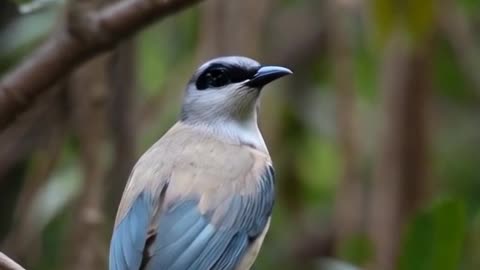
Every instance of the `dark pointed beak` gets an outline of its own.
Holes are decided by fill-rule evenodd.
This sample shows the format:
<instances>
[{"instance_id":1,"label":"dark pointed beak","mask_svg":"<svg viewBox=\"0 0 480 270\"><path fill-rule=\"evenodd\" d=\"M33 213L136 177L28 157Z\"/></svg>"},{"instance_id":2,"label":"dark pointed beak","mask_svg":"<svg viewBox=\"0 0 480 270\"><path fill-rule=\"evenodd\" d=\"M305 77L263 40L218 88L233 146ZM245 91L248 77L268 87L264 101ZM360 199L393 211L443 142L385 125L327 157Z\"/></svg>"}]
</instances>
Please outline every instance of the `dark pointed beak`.
<instances>
[{"instance_id":1,"label":"dark pointed beak","mask_svg":"<svg viewBox=\"0 0 480 270\"><path fill-rule=\"evenodd\" d=\"M282 77L293 73L292 71L286 68L278 66L262 66L257 72L250 80L246 82L246 85L253 88L261 88L267 84L277 79Z\"/></svg>"}]
</instances>

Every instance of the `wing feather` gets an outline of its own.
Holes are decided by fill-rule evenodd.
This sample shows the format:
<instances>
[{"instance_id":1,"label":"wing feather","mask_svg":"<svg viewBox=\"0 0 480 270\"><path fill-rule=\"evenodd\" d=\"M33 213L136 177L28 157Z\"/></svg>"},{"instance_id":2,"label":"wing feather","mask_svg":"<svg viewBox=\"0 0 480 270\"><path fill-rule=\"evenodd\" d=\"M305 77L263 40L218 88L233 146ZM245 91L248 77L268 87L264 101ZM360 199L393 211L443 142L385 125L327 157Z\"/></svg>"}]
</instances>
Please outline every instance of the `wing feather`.
<instances>
[{"instance_id":1,"label":"wing feather","mask_svg":"<svg viewBox=\"0 0 480 270\"><path fill-rule=\"evenodd\" d=\"M111 241L109 262L111 270L122 270L139 269L142 259L148 228L151 205L142 192L133 203L129 211L129 213L118 225L115 229Z\"/></svg>"},{"instance_id":2,"label":"wing feather","mask_svg":"<svg viewBox=\"0 0 480 270\"><path fill-rule=\"evenodd\" d=\"M192 199L178 202L159 215L156 225L156 237L149 252L150 256L146 269L151 270L160 269L171 270L234 269L239 263L249 246L264 230L269 218L273 205L273 172L272 168L267 168L261 179L256 193L245 195L233 194L229 200L222 205L228 209L221 211L224 215L217 224L213 224L208 214L202 214L198 206L198 200ZM134 203L125 217L116 228L111 242L110 270L133 270L139 269L142 261L150 220L152 206L144 193L141 193Z\"/></svg>"}]
</instances>

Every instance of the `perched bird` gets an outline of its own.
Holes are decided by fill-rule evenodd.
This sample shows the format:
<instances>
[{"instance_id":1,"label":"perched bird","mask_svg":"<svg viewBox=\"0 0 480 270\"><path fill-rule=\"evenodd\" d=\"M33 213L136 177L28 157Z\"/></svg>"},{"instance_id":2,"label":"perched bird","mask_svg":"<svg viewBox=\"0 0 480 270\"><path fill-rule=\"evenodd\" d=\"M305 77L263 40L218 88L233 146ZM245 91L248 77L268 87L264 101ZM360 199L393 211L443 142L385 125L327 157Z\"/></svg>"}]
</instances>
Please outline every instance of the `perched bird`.
<instances>
[{"instance_id":1,"label":"perched bird","mask_svg":"<svg viewBox=\"0 0 480 270\"><path fill-rule=\"evenodd\" d=\"M263 66L250 58L232 56L213 59L199 67L187 85L179 121L139 159L130 176L117 213L110 249L109 265L111 270L208 270L212 269L231 270L250 269L259 251L269 226L274 199L274 172L269 154L257 124L257 111L262 87L276 79L292 73L289 69L276 66Z\"/></svg>"}]
</instances>

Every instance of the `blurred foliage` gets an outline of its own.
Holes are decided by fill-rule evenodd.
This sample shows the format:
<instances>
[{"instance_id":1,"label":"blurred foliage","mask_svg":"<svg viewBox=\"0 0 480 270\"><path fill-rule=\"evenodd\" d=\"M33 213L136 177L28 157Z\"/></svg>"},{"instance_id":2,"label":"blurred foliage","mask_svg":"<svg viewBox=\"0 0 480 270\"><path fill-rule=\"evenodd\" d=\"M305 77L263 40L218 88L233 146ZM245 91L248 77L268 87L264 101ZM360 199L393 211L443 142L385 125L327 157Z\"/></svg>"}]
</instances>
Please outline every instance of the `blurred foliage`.
<instances>
[{"instance_id":1,"label":"blurred foliage","mask_svg":"<svg viewBox=\"0 0 480 270\"><path fill-rule=\"evenodd\" d=\"M439 54L434 59L434 70L436 78L436 87L440 93L444 95L452 101L457 101L461 104L464 103L475 102L474 95L475 97L474 90L464 76L456 61L452 50L444 40L436 48L435 54Z\"/></svg>"},{"instance_id":2,"label":"blurred foliage","mask_svg":"<svg viewBox=\"0 0 480 270\"><path fill-rule=\"evenodd\" d=\"M429 210L418 214L412 221L407 230L402 253L400 260L400 270L453 270L458 269L464 246L466 223L466 215L464 202L456 200L446 200L435 205Z\"/></svg>"},{"instance_id":3,"label":"blurred foliage","mask_svg":"<svg viewBox=\"0 0 480 270\"><path fill-rule=\"evenodd\" d=\"M354 83L358 109L354 112L357 120L360 167L365 189L368 197L375 163L374 156L379 150L378 130L382 128L377 120L382 116L379 83L383 47L397 28L404 28L415 42L424 42L435 34L432 57L433 75L431 151L432 197L411 219L403 232L399 270L480 270L480 118L478 93L466 74L450 41L436 32L435 19L438 1L430 0L417 1L373 0L371 4L371 14L352 27L352 74ZM275 142L270 143L274 161L280 161L278 185L281 194L291 192L286 186L292 184L298 194L278 198L273 216L271 228L255 269L298 269L299 240L309 239L308 232L326 232L332 219L337 191L343 168L341 148L337 139L334 106L336 99L332 73L332 60L325 54L305 62L306 67L294 67L309 73L298 75L303 80L294 84L278 83L275 90L287 105L268 105L281 120L262 119L266 132ZM136 158L167 130L176 119L184 85L198 61L198 49L202 38L201 25L202 8L194 8L171 17L144 30L134 38L136 61L134 69L138 81L134 100L138 108L135 132L139 133ZM71 222L72 199L81 190L82 172L78 165L79 147L72 137L64 147L62 157L35 201L31 214L42 231L39 243L42 256L38 262L29 265L29 269L61 269ZM34 49L58 22L61 5L48 5L27 14L17 15L0 27L0 77ZM1 186L0 204L13 206L0 209L0 240L8 234L13 209L25 177L35 158L31 154L7 174L8 186ZM358 233L336 255L352 264L362 266L374 255L372 244L365 234ZM480 0L461 0L454 2L460 6L475 32L474 40L480 40L479 26ZM317 1L272 0L272 10L287 13L293 6L312 5ZM293 184L281 175L287 171L293 173L296 180ZM277 20L276 14L268 14L268 22ZM314 25L305 25L306 31L314 31ZM28 4L34 1L15 1L16 4ZM329 24L318 17L318 24ZM104 238L109 239L110 231L109 227ZM267 52L274 51L271 47L263 49ZM363 223L370 217L365 213ZM275 125L288 126L285 130ZM373 32L373 42L368 36Z\"/></svg>"},{"instance_id":4,"label":"blurred foliage","mask_svg":"<svg viewBox=\"0 0 480 270\"><path fill-rule=\"evenodd\" d=\"M410 0L403 1L391 0L372 0L373 12L373 22L376 27L376 34L377 42L383 44L390 36L394 30L400 27L405 27L408 32L410 33L412 38L416 40L424 38L428 39L433 28L435 8L437 6L435 0L426 0L422 1Z\"/></svg>"},{"instance_id":5,"label":"blurred foliage","mask_svg":"<svg viewBox=\"0 0 480 270\"><path fill-rule=\"evenodd\" d=\"M370 259L374 256L374 253L372 245L368 237L363 234L359 234L351 237L347 243L344 246L340 247L339 256L340 258L353 264L359 266L366 265Z\"/></svg>"},{"instance_id":6,"label":"blurred foliage","mask_svg":"<svg viewBox=\"0 0 480 270\"><path fill-rule=\"evenodd\" d=\"M318 136L305 138L301 145L296 146L296 148L300 153L296 154L299 158L297 159L295 164L299 178L302 180L302 186L304 189L302 192L305 203L313 206L325 203L331 202L334 194L332 192L335 188L335 179L338 179L340 170L338 152L335 148L335 144L327 139L318 140Z\"/></svg>"}]
</instances>

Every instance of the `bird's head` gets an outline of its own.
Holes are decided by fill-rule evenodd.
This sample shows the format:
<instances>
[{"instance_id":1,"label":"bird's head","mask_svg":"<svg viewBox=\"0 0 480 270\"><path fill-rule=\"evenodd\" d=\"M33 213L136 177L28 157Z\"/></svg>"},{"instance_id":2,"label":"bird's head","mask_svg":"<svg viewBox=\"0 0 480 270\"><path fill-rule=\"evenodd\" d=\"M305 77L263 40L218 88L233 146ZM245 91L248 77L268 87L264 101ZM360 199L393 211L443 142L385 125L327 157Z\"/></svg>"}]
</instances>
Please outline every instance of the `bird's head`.
<instances>
[{"instance_id":1,"label":"bird's head","mask_svg":"<svg viewBox=\"0 0 480 270\"><path fill-rule=\"evenodd\" d=\"M229 56L212 59L199 67L192 77L187 86L182 109L181 120L192 123L211 124L234 121L239 123L256 121L256 109L261 89L267 84L279 78L292 73L289 69L277 66L265 66L261 65L256 61L249 58L236 56Z\"/></svg>"}]
</instances>

